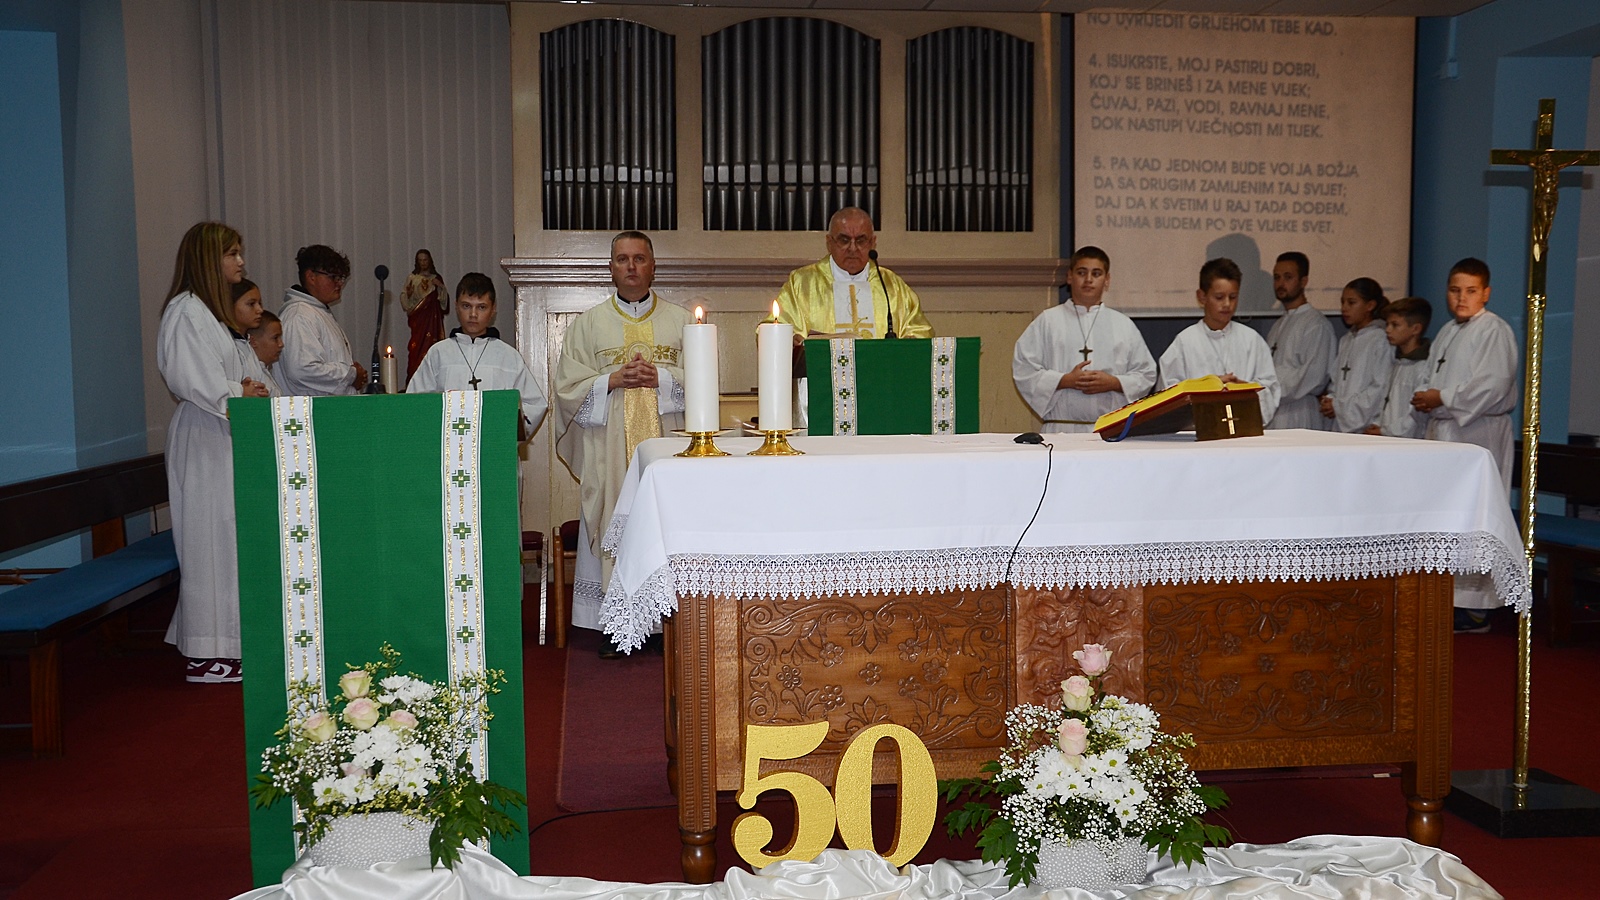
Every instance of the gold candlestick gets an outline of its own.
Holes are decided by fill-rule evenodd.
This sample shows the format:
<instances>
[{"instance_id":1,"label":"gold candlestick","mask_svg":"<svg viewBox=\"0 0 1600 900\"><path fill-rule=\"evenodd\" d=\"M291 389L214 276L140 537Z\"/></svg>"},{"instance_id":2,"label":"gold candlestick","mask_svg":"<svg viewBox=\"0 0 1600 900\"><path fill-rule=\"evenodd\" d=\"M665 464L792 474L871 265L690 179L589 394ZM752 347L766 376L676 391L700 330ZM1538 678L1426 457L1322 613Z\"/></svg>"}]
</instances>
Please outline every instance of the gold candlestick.
<instances>
[{"instance_id":1,"label":"gold candlestick","mask_svg":"<svg viewBox=\"0 0 1600 900\"><path fill-rule=\"evenodd\" d=\"M755 450L749 451L747 455L756 456L787 456L804 455L803 451L795 449L788 443L787 438L788 431L783 430L761 431L765 438L762 445Z\"/></svg>"},{"instance_id":2,"label":"gold candlestick","mask_svg":"<svg viewBox=\"0 0 1600 900\"><path fill-rule=\"evenodd\" d=\"M716 447L713 439L720 432L714 431L701 432L695 431L683 432L691 438L689 446L684 450L673 455L679 457L700 458L729 456L730 454Z\"/></svg>"}]
</instances>

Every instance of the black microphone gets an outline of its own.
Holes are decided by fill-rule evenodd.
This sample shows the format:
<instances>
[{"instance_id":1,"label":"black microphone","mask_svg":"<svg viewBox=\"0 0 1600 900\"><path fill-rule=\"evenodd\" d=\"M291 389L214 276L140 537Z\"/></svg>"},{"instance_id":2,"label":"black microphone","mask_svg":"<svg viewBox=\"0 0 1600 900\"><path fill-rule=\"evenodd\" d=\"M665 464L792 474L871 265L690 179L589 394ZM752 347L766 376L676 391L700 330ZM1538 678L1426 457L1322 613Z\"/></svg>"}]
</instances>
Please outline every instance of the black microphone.
<instances>
[{"instance_id":1,"label":"black microphone","mask_svg":"<svg viewBox=\"0 0 1600 900\"><path fill-rule=\"evenodd\" d=\"M372 394L385 392L387 386L380 386L381 364L380 348L384 314L384 301L385 289L384 284L389 274L387 265L379 264L374 268L374 276L380 282L378 296L378 312L373 343L371 363L366 393Z\"/></svg>"},{"instance_id":2,"label":"black microphone","mask_svg":"<svg viewBox=\"0 0 1600 900\"><path fill-rule=\"evenodd\" d=\"M877 250L873 249L868 252L869 259L877 272L879 281L885 292L887 318L885 339L894 339L898 337L894 328L891 298L885 282L881 273L881 266L877 264L878 256Z\"/></svg>"}]
</instances>

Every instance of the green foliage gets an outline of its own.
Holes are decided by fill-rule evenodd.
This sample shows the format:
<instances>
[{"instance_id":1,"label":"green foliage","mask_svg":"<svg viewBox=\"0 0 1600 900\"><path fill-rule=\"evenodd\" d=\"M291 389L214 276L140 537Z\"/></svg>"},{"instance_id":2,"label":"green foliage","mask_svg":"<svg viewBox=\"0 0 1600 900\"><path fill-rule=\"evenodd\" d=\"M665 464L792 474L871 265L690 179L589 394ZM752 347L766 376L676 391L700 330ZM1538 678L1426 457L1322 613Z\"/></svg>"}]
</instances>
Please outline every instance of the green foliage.
<instances>
[{"instance_id":1,"label":"green foliage","mask_svg":"<svg viewBox=\"0 0 1600 900\"><path fill-rule=\"evenodd\" d=\"M488 700L506 680L503 671L491 670L463 676L450 683L431 684L400 672L401 655L386 643L381 648L382 661L347 668L370 675L370 684L363 686L360 677L325 694L322 684L301 681L291 686L290 710L276 744L263 752L263 770L248 791L254 806L265 809L287 798L295 801L304 817L295 827L301 848L308 848L325 836L334 821L344 816L393 811L431 823L430 862L454 867L464 843L512 835L521 828L507 812L526 805L525 797L510 788L477 778L468 750L492 719ZM365 716L344 717L358 701L367 705ZM354 764L354 774L343 767Z\"/></svg>"}]
</instances>

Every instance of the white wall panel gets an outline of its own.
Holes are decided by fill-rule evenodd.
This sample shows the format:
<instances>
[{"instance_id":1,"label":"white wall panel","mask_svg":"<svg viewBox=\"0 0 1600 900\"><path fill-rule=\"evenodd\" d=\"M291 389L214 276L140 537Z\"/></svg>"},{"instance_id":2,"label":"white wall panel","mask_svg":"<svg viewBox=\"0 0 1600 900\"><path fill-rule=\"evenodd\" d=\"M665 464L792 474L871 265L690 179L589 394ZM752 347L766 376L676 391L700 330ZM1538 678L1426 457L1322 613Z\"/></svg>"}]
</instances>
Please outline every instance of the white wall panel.
<instances>
[{"instance_id":1,"label":"white wall panel","mask_svg":"<svg viewBox=\"0 0 1600 900\"><path fill-rule=\"evenodd\" d=\"M219 215L245 235L248 270L274 310L294 278L293 253L304 244L325 243L350 256L353 272L335 315L347 331L359 361L368 362L377 310L373 268L384 263L391 271L383 339L403 361L408 333L396 298L418 248L427 247L451 290L462 274L476 269L495 279L504 336L513 340L512 295L498 260L512 254L511 146L509 32L506 8L501 4L381 2L361 0L211 0L209 9L216 60L209 73L222 201Z\"/></svg>"}]
</instances>

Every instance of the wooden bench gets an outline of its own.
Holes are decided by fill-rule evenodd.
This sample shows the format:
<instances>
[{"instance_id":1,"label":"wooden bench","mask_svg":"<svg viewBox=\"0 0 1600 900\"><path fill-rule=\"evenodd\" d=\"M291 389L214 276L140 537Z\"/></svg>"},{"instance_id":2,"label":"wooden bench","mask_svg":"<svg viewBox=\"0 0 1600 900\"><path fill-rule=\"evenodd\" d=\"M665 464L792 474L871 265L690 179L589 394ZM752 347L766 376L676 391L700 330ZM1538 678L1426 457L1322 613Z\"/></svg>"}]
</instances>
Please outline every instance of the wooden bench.
<instances>
[{"instance_id":1,"label":"wooden bench","mask_svg":"<svg viewBox=\"0 0 1600 900\"><path fill-rule=\"evenodd\" d=\"M1567 504L1567 514L1537 513L1535 524L1535 549L1545 560L1544 595L1550 623L1546 639L1554 646L1571 640L1577 588L1582 570L1600 566L1600 521L1578 518L1575 514L1577 505L1600 505L1600 448L1542 442L1539 447L1538 493L1563 496ZM1516 483L1520 483L1520 441L1517 454L1518 468Z\"/></svg>"},{"instance_id":2,"label":"wooden bench","mask_svg":"<svg viewBox=\"0 0 1600 900\"><path fill-rule=\"evenodd\" d=\"M128 545L123 517L167 503L168 493L162 453L0 487L0 553L9 553L28 546L90 530L93 559L0 593L0 654L28 654L30 674L31 740L35 755L60 755L63 751L60 687L60 640L118 613L135 603L175 589L180 576L171 532L163 532Z\"/></svg>"}]
</instances>

